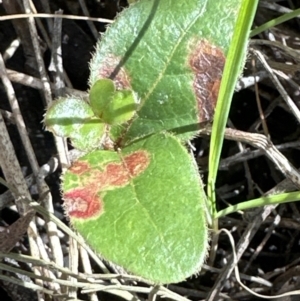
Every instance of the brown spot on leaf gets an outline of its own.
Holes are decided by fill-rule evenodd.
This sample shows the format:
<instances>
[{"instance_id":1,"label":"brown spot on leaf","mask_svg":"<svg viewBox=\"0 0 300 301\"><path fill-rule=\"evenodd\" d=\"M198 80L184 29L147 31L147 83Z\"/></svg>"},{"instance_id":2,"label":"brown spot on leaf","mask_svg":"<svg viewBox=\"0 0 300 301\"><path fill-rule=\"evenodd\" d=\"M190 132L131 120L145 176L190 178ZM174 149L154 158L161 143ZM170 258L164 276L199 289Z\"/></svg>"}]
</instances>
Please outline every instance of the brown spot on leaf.
<instances>
[{"instance_id":1,"label":"brown spot on leaf","mask_svg":"<svg viewBox=\"0 0 300 301\"><path fill-rule=\"evenodd\" d=\"M129 175L125 168L120 164L119 164L112 163L108 164L104 173L105 178L105 182L104 187L109 186L122 186L128 184L130 177L129 179Z\"/></svg>"},{"instance_id":2,"label":"brown spot on leaf","mask_svg":"<svg viewBox=\"0 0 300 301\"><path fill-rule=\"evenodd\" d=\"M146 169L150 162L148 153L145 151L138 151L129 155L124 158L124 161L126 168L129 172L132 177L136 176Z\"/></svg>"},{"instance_id":3,"label":"brown spot on leaf","mask_svg":"<svg viewBox=\"0 0 300 301\"><path fill-rule=\"evenodd\" d=\"M70 190L63 195L65 208L69 216L73 218L84 219L92 218L99 216L103 208L103 204L101 198L97 195L97 191L94 186L90 185L92 186L81 188L77 188Z\"/></svg>"},{"instance_id":4,"label":"brown spot on leaf","mask_svg":"<svg viewBox=\"0 0 300 301\"><path fill-rule=\"evenodd\" d=\"M77 161L73 163L69 170L71 172L78 175L82 174L90 170L90 166L87 162L83 161Z\"/></svg>"},{"instance_id":5,"label":"brown spot on leaf","mask_svg":"<svg viewBox=\"0 0 300 301\"><path fill-rule=\"evenodd\" d=\"M135 177L141 174L148 166L150 162L149 156L147 152L143 150L140 150L132 153L124 157L122 162L118 163L108 163L102 171L93 168L87 163L83 161L78 161L68 170L71 172L81 177L81 184L83 187L71 189L63 194L66 211L71 218L86 219L97 217L103 212L104 205L99 195L99 193L103 192L127 185Z\"/></svg>"},{"instance_id":6,"label":"brown spot on leaf","mask_svg":"<svg viewBox=\"0 0 300 301\"><path fill-rule=\"evenodd\" d=\"M130 89L131 89L131 86L130 79L124 68L125 67L119 67L119 66L121 59L118 58L114 56L111 55L106 57L105 62L101 67L99 70L99 79L102 78L109 78L113 80L115 84L117 90Z\"/></svg>"},{"instance_id":7,"label":"brown spot on leaf","mask_svg":"<svg viewBox=\"0 0 300 301\"><path fill-rule=\"evenodd\" d=\"M205 40L202 40L196 44L189 58L189 65L195 75L193 83L193 89L196 95L198 110L199 122L210 121L213 117L216 103L219 91L220 84L226 58L222 50L218 47Z\"/></svg>"},{"instance_id":8,"label":"brown spot on leaf","mask_svg":"<svg viewBox=\"0 0 300 301\"><path fill-rule=\"evenodd\" d=\"M137 151L128 155L123 158L123 162L119 163L110 163L105 167L104 171L100 172L97 170L91 172L92 182L95 182L95 185L98 185L99 189L105 190L127 185L133 177L135 177L142 173L148 166L150 162L148 153L145 151Z\"/></svg>"}]
</instances>

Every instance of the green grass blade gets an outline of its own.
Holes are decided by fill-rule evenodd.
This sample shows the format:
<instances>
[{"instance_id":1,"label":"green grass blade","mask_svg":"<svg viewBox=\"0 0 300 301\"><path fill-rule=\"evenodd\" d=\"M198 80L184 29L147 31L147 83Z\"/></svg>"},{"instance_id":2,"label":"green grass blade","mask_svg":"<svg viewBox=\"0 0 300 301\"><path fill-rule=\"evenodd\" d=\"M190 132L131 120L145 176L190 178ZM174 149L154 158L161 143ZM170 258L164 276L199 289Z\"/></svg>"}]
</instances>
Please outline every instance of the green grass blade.
<instances>
[{"instance_id":1,"label":"green grass blade","mask_svg":"<svg viewBox=\"0 0 300 301\"><path fill-rule=\"evenodd\" d=\"M258 0L244 0L241 7L234 32L232 42L227 57L220 89L216 108L210 145L209 164L208 187L208 194L209 202L208 206L212 217L216 216L215 195L214 185L217 173L223 141L225 128L227 122L231 101L233 95L236 82L241 72L244 63L248 40L251 27L258 3Z\"/></svg>"},{"instance_id":2,"label":"green grass blade","mask_svg":"<svg viewBox=\"0 0 300 301\"><path fill-rule=\"evenodd\" d=\"M288 13L287 13L275 19L273 19L256 28L251 31L250 36L251 37L252 37L262 32L278 25L279 24L283 23L300 15L300 8Z\"/></svg>"},{"instance_id":3,"label":"green grass blade","mask_svg":"<svg viewBox=\"0 0 300 301\"><path fill-rule=\"evenodd\" d=\"M217 213L215 217L218 218L222 217L229 214L239 211L245 210L262 206L269 205L280 204L289 202L298 201L300 200L300 191L296 191L298 192L292 192L269 196L259 198L248 201L243 202L232 206L230 206L218 212Z\"/></svg>"}]
</instances>

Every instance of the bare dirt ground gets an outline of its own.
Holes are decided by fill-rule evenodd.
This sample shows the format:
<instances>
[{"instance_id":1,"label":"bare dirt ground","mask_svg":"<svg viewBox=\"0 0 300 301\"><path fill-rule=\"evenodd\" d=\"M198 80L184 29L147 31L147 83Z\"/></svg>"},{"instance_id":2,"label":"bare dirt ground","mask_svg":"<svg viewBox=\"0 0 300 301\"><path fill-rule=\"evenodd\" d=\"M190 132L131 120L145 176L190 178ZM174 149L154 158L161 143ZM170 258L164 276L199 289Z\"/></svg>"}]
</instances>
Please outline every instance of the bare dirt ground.
<instances>
[{"instance_id":1,"label":"bare dirt ground","mask_svg":"<svg viewBox=\"0 0 300 301\"><path fill-rule=\"evenodd\" d=\"M39 215L26 233L30 217L19 220L19 213L27 209L19 195L38 201L67 226L68 222L63 213L59 187L60 166L58 162L58 152L52 134L45 131L42 122L47 102L67 90L59 85L63 82L70 89L86 91L89 72L88 64L98 37L98 32L104 32L107 24L93 21L92 26L85 21L64 19L60 31L53 31L53 19L36 19L37 34L30 32L26 19L0 20L0 50L4 63L0 66L2 77L0 84L0 109L10 138L6 141L4 131L0 130L0 156L3 163L1 175L10 183L17 183L16 187L10 187L11 194L4 185L0 185L0 231L11 231L0 239L0 300L11 300L93 300L162 300L211 300L261 300L240 287L232 271L232 249L226 235L221 234L213 266L205 266L199 276L175 285L169 285L167 290L116 276L119 271L105 263L97 262L53 223ZM233 100L229 126L250 133L268 134L271 141L288 161L288 166L300 167L299 135L300 73L300 19L296 18L253 38L249 45L249 53L246 67ZM300 289L300 205L296 202L236 214L220 219L219 224L231 232L236 242L239 256L239 266L242 282L256 292L267 295L273 295ZM247 144L234 141L225 141L217 187L219 209L243 201L259 197L271 190L278 192L297 190L267 156L265 152ZM41 13L53 13L59 9L65 14L80 16L88 14L92 17L112 19L127 5L126 1L90 0L85 1L86 11L81 6L83 1L42 0L34 2L31 9ZM254 24L259 25L286 12L300 7L300 0L281 1L261 0ZM205 181L207 173L208 137L200 137L191 142L196 146L195 156ZM116 286L113 291L86 294L73 283L88 283L86 274L97 273L100 284L107 287ZM1 0L0 5L0 15L5 16L24 12L22 1ZM42 81L40 72L41 62L37 62L34 52L33 34L37 39L47 75L52 83L52 95ZM62 41L63 81L58 80L60 73L56 68L60 64L50 64L53 45L57 45L54 39ZM43 262L53 262L52 266L46 265L42 268L36 268L37 263L32 261L32 257ZM260 52L266 60L267 65L263 65L254 54L254 50ZM261 106L261 114L266 120L267 130L262 126L257 101ZM33 256L23 261L12 254ZM294 111L287 105L288 95L295 106ZM255 87L252 75L258 75L259 84ZM295 297L275 300L300 300L299 295ZM32 276L34 272L40 279L35 281ZM65 297L52 296L53 291ZM40 280L41 275L52 279ZM9 253L11 256L1 256L1 253ZM9 149L9 141L13 144L13 149ZM8 228L18 220L17 226ZM66 284L57 279L68 280ZM19 113L16 107L16 99L19 106ZM30 140L32 147L27 146Z\"/></svg>"}]
</instances>

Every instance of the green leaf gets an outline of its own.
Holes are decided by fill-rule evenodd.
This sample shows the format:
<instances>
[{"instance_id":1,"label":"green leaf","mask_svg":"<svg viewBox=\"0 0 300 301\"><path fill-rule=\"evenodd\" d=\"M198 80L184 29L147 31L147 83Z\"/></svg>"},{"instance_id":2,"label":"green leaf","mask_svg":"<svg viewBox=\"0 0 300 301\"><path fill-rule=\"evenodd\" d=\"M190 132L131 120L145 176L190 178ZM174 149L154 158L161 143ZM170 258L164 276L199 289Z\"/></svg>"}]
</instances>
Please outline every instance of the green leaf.
<instances>
[{"instance_id":1,"label":"green leaf","mask_svg":"<svg viewBox=\"0 0 300 301\"><path fill-rule=\"evenodd\" d=\"M116 91L113 80L107 79L102 79L97 81L92 87L89 94L91 107L95 114L100 118L106 123L111 125L120 124L130 120L134 115L136 111L138 102L135 93L131 90L126 90Z\"/></svg>"},{"instance_id":2,"label":"green leaf","mask_svg":"<svg viewBox=\"0 0 300 301\"><path fill-rule=\"evenodd\" d=\"M71 138L73 146L80 150L87 151L100 147L105 131L105 125L99 118L95 117L94 113L89 105L85 101L71 97L66 98L62 98L52 103L46 112L44 121L48 130L58 136Z\"/></svg>"},{"instance_id":3,"label":"green leaf","mask_svg":"<svg viewBox=\"0 0 300 301\"><path fill-rule=\"evenodd\" d=\"M107 123L112 125L117 124L121 124L132 119L136 111L137 107L137 102L136 97L133 91L129 90L123 90L121 91L117 91L114 95L106 110L103 113L103 120Z\"/></svg>"},{"instance_id":4,"label":"green leaf","mask_svg":"<svg viewBox=\"0 0 300 301\"><path fill-rule=\"evenodd\" d=\"M206 224L206 218L205 197L200 177L193 161L187 151L176 138L169 134L158 134L133 143L118 152L103 151L99 150L90 153L76 161L64 175L63 184L65 207L73 225L92 247L104 258L149 281L156 283L168 283L181 281L199 271L206 256L208 244L208 232Z\"/></svg>"},{"instance_id":5,"label":"green leaf","mask_svg":"<svg viewBox=\"0 0 300 301\"><path fill-rule=\"evenodd\" d=\"M124 11L110 27L99 43L91 63L90 85L92 86L99 78L113 78L118 90L123 89L135 90L141 100L138 113L128 128L124 136L123 145L137 138L164 130L172 131L184 139L189 139L194 136L199 128L199 123L212 119L225 60L230 43L238 12L241 4L241 0L192 0L188 1L168 0L141 0Z\"/></svg>"},{"instance_id":6,"label":"green leaf","mask_svg":"<svg viewBox=\"0 0 300 301\"><path fill-rule=\"evenodd\" d=\"M110 102L116 90L113 81L109 79L102 79L97 81L93 84L93 85L90 90L89 95L90 104L94 113L99 117L102 118L103 111L104 111Z\"/></svg>"}]
</instances>

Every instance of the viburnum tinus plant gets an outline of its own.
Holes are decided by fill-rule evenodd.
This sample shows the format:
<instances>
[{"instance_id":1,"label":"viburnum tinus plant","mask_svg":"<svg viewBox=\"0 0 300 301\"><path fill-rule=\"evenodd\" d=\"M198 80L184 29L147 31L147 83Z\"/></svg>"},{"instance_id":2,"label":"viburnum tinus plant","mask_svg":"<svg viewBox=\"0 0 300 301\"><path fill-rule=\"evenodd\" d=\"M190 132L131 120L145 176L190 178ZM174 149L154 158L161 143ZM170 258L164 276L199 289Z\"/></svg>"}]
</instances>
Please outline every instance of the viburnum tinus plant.
<instances>
[{"instance_id":1,"label":"viburnum tinus plant","mask_svg":"<svg viewBox=\"0 0 300 301\"><path fill-rule=\"evenodd\" d=\"M141 0L122 12L101 38L91 62L89 99L79 99L71 96L57 100L48 108L45 118L47 129L59 136L70 138L74 147L85 152L84 156L75 161L63 176L62 189L66 212L73 226L103 258L146 280L156 283L178 282L199 271L207 254L209 237L206 219L206 197L196 164L185 148L185 143L196 135L202 124L212 119L226 57L242 0L191 0L187 1L169 0Z\"/></svg>"}]
</instances>

